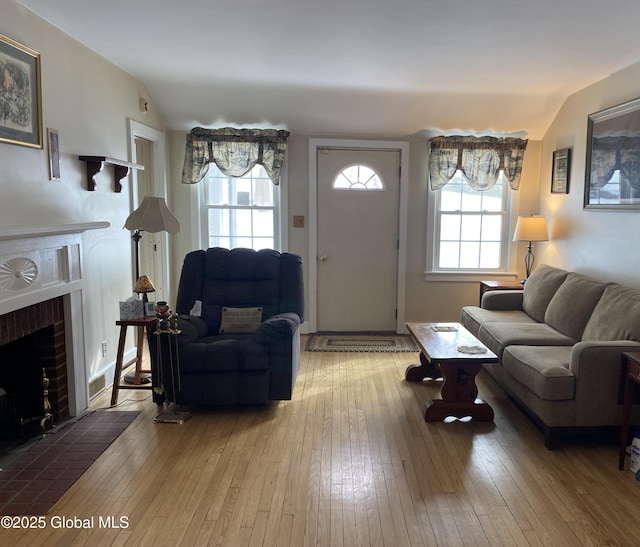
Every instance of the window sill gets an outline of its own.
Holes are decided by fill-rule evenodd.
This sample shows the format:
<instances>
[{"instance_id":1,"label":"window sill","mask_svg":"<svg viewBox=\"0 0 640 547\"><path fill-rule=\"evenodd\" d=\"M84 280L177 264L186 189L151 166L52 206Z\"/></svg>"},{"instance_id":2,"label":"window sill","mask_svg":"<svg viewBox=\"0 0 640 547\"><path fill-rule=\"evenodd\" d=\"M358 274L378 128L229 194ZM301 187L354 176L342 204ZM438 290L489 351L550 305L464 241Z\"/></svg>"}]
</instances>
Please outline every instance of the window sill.
<instances>
[{"instance_id":1,"label":"window sill","mask_svg":"<svg viewBox=\"0 0 640 547\"><path fill-rule=\"evenodd\" d=\"M424 280L431 282L478 282L486 280L518 280L518 272L503 272L489 271L481 272L443 271L432 272L434 271L424 272Z\"/></svg>"}]
</instances>

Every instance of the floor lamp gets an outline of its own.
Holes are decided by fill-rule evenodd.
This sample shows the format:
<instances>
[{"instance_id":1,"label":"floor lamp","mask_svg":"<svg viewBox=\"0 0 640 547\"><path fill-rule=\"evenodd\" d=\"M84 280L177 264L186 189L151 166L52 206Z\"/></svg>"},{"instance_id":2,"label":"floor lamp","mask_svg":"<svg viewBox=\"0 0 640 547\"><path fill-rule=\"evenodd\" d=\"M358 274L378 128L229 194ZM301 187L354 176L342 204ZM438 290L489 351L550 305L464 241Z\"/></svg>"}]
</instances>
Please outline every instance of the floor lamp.
<instances>
[{"instance_id":1,"label":"floor lamp","mask_svg":"<svg viewBox=\"0 0 640 547\"><path fill-rule=\"evenodd\" d=\"M139 265L139 244L143 231L154 233L165 231L174 234L180 232L180 224L174 214L170 211L162 197L145 196L139 207L130 214L125 223L125 228L133 231L132 237L135 247L135 275L136 283L140 276Z\"/></svg>"},{"instance_id":2,"label":"floor lamp","mask_svg":"<svg viewBox=\"0 0 640 547\"><path fill-rule=\"evenodd\" d=\"M547 227L545 217L538 215L532 215L530 216L519 216L517 222L513 239L514 242L523 241L528 243L528 249L525 258L525 263L526 275L525 279L520 282L524 284L531 274L535 258L532 249L532 242L545 241L549 240Z\"/></svg>"}]
</instances>

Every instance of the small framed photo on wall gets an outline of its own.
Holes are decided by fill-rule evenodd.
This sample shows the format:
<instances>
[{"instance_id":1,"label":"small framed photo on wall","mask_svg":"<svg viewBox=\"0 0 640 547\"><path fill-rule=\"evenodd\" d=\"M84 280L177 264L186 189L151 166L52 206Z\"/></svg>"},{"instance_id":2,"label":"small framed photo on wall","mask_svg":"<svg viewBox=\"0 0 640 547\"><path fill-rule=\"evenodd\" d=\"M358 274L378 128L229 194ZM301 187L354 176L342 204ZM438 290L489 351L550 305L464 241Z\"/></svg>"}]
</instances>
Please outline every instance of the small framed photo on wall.
<instances>
[{"instance_id":1,"label":"small framed photo on wall","mask_svg":"<svg viewBox=\"0 0 640 547\"><path fill-rule=\"evenodd\" d=\"M48 146L50 180L58 181L61 179L60 164L59 139L59 134L57 130L47 128Z\"/></svg>"},{"instance_id":2,"label":"small framed photo on wall","mask_svg":"<svg viewBox=\"0 0 640 547\"><path fill-rule=\"evenodd\" d=\"M569 188L570 156L570 149L564 149L553 151L551 193L562 193L569 194Z\"/></svg>"}]
</instances>

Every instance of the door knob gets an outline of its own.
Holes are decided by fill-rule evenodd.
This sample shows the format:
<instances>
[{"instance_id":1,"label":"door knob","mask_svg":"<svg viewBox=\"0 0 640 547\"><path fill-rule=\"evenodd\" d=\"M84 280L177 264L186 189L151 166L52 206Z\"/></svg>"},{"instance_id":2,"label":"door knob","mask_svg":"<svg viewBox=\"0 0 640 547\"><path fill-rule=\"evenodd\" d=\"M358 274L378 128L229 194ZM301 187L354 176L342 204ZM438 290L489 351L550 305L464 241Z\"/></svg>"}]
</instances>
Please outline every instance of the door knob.
<instances>
[{"instance_id":1,"label":"door knob","mask_svg":"<svg viewBox=\"0 0 640 547\"><path fill-rule=\"evenodd\" d=\"M325 255L321 255L320 257L320 261L322 262L326 262L328 259L329 258Z\"/></svg>"}]
</instances>

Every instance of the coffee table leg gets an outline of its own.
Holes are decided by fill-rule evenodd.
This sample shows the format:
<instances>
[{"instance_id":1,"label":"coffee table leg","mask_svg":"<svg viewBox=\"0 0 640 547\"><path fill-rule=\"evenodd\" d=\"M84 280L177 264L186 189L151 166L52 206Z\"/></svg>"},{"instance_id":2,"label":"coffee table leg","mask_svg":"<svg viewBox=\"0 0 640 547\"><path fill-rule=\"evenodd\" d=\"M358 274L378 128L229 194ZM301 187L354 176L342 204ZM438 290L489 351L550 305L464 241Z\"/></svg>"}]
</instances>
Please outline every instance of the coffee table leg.
<instances>
[{"instance_id":1,"label":"coffee table leg","mask_svg":"<svg viewBox=\"0 0 640 547\"><path fill-rule=\"evenodd\" d=\"M480 363L440 363L440 369L445 379L441 389L442 398L430 401L426 404L424 415L425 421L441 421L450 416L461 418L469 416L476 421L494 421L494 412L490 405L481 399L476 398L478 393L475 378L482 366Z\"/></svg>"},{"instance_id":2,"label":"coffee table leg","mask_svg":"<svg viewBox=\"0 0 640 547\"><path fill-rule=\"evenodd\" d=\"M433 379L437 379L442 377L442 374L438 366L430 363L421 351L420 356L420 365L411 365L406 369L405 376L406 381L411 382L420 382L425 378L429 377Z\"/></svg>"}]
</instances>

